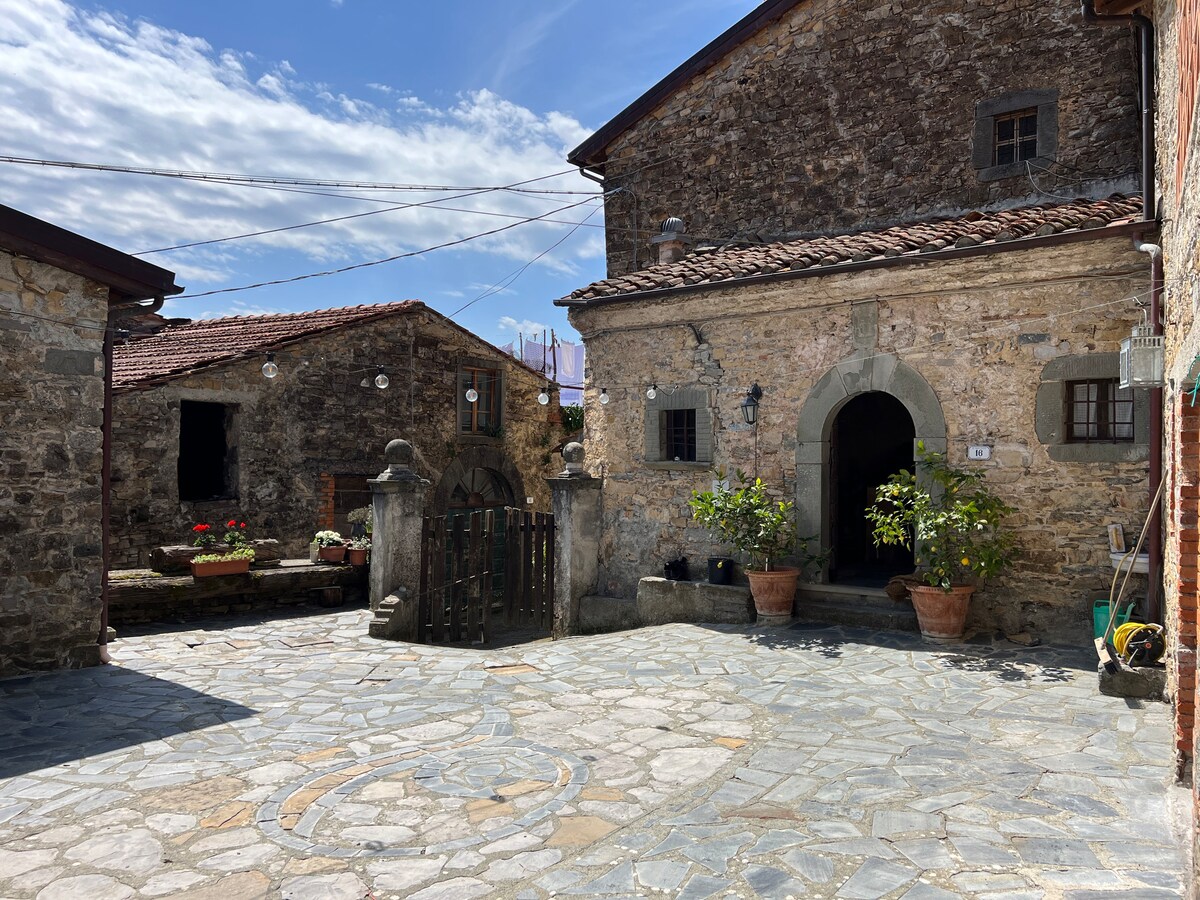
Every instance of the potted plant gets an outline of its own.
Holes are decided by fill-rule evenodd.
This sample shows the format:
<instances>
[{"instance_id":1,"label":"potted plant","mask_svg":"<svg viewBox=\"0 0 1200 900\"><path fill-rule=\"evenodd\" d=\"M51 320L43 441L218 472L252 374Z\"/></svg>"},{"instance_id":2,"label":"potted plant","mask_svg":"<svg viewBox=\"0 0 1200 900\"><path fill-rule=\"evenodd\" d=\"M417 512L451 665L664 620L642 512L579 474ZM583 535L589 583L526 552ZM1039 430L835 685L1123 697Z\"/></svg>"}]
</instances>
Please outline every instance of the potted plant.
<instances>
[{"instance_id":1,"label":"potted plant","mask_svg":"<svg viewBox=\"0 0 1200 900\"><path fill-rule=\"evenodd\" d=\"M787 556L799 543L804 545L805 564L817 559L807 553L808 538L798 539L793 502L772 499L762 479L749 479L743 472L736 472L739 486L735 490L723 485L714 491L694 492L689 504L695 520L718 535L722 541L749 557L750 565L746 570L757 612L762 617L791 617L800 567L778 565L778 561Z\"/></svg>"},{"instance_id":2,"label":"potted plant","mask_svg":"<svg viewBox=\"0 0 1200 900\"><path fill-rule=\"evenodd\" d=\"M348 543L346 551L349 563L353 566L363 566L367 564L367 555L371 545L370 539L365 536L351 539Z\"/></svg>"},{"instance_id":3,"label":"potted plant","mask_svg":"<svg viewBox=\"0 0 1200 900\"><path fill-rule=\"evenodd\" d=\"M191 561L191 570L194 578L210 577L214 576L236 574L243 574L249 571L249 567L255 556L255 552L251 547L242 546L222 552L200 554Z\"/></svg>"},{"instance_id":4,"label":"potted plant","mask_svg":"<svg viewBox=\"0 0 1200 900\"><path fill-rule=\"evenodd\" d=\"M926 451L923 443L918 443L918 466L924 478L904 469L877 488L875 501L865 514L872 526L875 545L899 545L913 549L922 583L909 586L921 633L932 638L957 638L963 635L970 598L976 587L973 580L997 574L1009 565L1016 553L1012 535L1001 530L1001 520L1014 511L984 484L984 470L953 467L942 453Z\"/></svg>"},{"instance_id":5,"label":"potted plant","mask_svg":"<svg viewBox=\"0 0 1200 900\"><path fill-rule=\"evenodd\" d=\"M324 530L316 533L314 540L318 547L318 555L319 559L326 562L339 563L343 562L346 550L342 537L338 532L330 530Z\"/></svg>"}]
</instances>

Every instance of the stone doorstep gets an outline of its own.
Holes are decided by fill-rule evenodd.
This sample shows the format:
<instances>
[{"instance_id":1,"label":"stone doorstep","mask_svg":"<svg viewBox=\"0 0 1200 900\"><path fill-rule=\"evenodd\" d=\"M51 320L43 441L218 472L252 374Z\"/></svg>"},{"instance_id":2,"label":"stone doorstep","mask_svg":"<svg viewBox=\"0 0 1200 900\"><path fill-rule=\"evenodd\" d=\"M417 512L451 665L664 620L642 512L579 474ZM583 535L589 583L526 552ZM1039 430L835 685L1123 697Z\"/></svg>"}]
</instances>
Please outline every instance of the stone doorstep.
<instances>
[{"instance_id":1,"label":"stone doorstep","mask_svg":"<svg viewBox=\"0 0 1200 900\"><path fill-rule=\"evenodd\" d=\"M919 628L915 612L910 604L892 601L882 589L834 585L800 585L797 591L796 620L800 622L865 627L877 630L916 632Z\"/></svg>"}]
</instances>

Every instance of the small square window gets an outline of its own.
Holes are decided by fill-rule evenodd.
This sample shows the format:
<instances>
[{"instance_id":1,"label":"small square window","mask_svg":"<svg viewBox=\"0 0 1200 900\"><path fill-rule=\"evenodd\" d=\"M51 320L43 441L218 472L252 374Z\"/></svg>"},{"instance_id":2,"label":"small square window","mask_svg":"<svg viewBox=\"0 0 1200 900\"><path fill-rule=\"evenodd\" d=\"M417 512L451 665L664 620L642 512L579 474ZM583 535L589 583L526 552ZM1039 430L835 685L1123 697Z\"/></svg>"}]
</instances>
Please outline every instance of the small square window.
<instances>
[{"instance_id":1,"label":"small square window","mask_svg":"<svg viewBox=\"0 0 1200 900\"><path fill-rule=\"evenodd\" d=\"M1067 386L1066 430L1067 440L1074 443L1129 442L1134 441L1134 400L1132 388L1120 388L1117 379L1070 381Z\"/></svg>"},{"instance_id":2,"label":"small square window","mask_svg":"<svg viewBox=\"0 0 1200 900\"><path fill-rule=\"evenodd\" d=\"M1038 156L1038 109L1034 107L998 116L994 118L993 165L1002 165L1034 159Z\"/></svg>"},{"instance_id":3,"label":"small square window","mask_svg":"<svg viewBox=\"0 0 1200 900\"><path fill-rule=\"evenodd\" d=\"M462 434L498 435L500 426L501 396L501 379L499 370L472 366L465 366L459 369L458 388L460 417L459 430ZM478 395L473 403L465 398L471 389Z\"/></svg>"},{"instance_id":4,"label":"small square window","mask_svg":"<svg viewBox=\"0 0 1200 900\"><path fill-rule=\"evenodd\" d=\"M689 462L697 461L697 444L696 409L672 409L660 411L659 417L660 425L660 440L661 460L666 461Z\"/></svg>"}]
</instances>

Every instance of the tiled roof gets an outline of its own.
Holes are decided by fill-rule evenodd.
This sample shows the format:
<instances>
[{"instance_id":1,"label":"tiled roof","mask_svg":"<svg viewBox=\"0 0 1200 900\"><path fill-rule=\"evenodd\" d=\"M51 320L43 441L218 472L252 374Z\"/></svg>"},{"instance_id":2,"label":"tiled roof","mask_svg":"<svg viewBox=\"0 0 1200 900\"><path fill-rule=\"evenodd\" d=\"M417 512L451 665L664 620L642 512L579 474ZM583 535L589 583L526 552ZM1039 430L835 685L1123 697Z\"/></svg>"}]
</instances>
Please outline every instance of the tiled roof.
<instances>
[{"instance_id":1,"label":"tiled roof","mask_svg":"<svg viewBox=\"0 0 1200 900\"><path fill-rule=\"evenodd\" d=\"M200 369L247 356L258 355L305 337L347 326L426 309L422 301L409 301L328 309L295 313L228 317L172 326L150 336L135 339L114 347L113 384L116 388L146 385L181 376Z\"/></svg>"},{"instance_id":2,"label":"tiled roof","mask_svg":"<svg viewBox=\"0 0 1200 900\"><path fill-rule=\"evenodd\" d=\"M1103 200L1076 200L987 213L974 212L963 217L906 224L878 231L755 245L736 243L713 249L699 248L675 263L654 266L632 273L596 282L556 302L562 304L698 285L719 284L746 278L807 270L819 270L836 275L840 265L909 257L950 249L997 246L1024 238L1041 237L1119 225L1141 220L1142 199L1118 194Z\"/></svg>"}]
</instances>

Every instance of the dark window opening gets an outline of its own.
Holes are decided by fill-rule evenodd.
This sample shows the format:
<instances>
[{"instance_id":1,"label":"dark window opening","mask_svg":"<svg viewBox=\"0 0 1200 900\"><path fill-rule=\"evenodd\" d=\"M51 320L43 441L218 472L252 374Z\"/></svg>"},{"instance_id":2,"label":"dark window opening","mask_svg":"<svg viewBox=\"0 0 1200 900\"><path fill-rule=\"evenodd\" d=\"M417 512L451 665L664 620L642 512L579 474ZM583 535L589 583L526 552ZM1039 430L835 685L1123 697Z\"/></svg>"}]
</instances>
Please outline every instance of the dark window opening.
<instances>
[{"instance_id":1,"label":"dark window opening","mask_svg":"<svg viewBox=\"0 0 1200 900\"><path fill-rule=\"evenodd\" d=\"M993 165L1001 165L1035 159L1038 155L1037 137L1038 133L1038 112L1035 107L998 116L994 120Z\"/></svg>"},{"instance_id":2,"label":"dark window opening","mask_svg":"<svg viewBox=\"0 0 1200 900\"><path fill-rule=\"evenodd\" d=\"M196 502L236 498L236 455L230 441L234 409L223 404L182 400L180 414L180 445L178 461L178 484L180 500Z\"/></svg>"},{"instance_id":3,"label":"dark window opening","mask_svg":"<svg viewBox=\"0 0 1200 900\"><path fill-rule=\"evenodd\" d=\"M372 505L372 496L366 475L336 475L334 479L334 514L333 529L344 535L349 535L356 531L356 526L349 522L348 515L354 510Z\"/></svg>"},{"instance_id":4,"label":"dark window opening","mask_svg":"<svg viewBox=\"0 0 1200 900\"><path fill-rule=\"evenodd\" d=\"M661 459L667 461L681 461L688 462L697 461L696 409L677 409L660 411L660 437Z\"/></svg>"},{"instance_id":5,"label":"dark window opening","mask_svg":"<svg viewBox=\"0 0 1200 900\"><path fill-rule=\"evenodd\" d=\"M1119 442L1134 441L1134 400L1132 388L1120 388L1117 378L1068 382L1066 415L1068 441L1078 443Z\"/></svg>"},{"instance_id":6,"label":"dark window opening","mask_svg":"<svg viewBox=\"0 0 1200 900\"><path fill-rule=\"evenodd\" d=\"M458 384L461 411L460 432L466 434L498 435L500 426L500 375L498 370L475 367L465 367L460 370ZM469 389L474 389L478 396L474 403L463 399Z\"/></svg>"}]
</instances>

